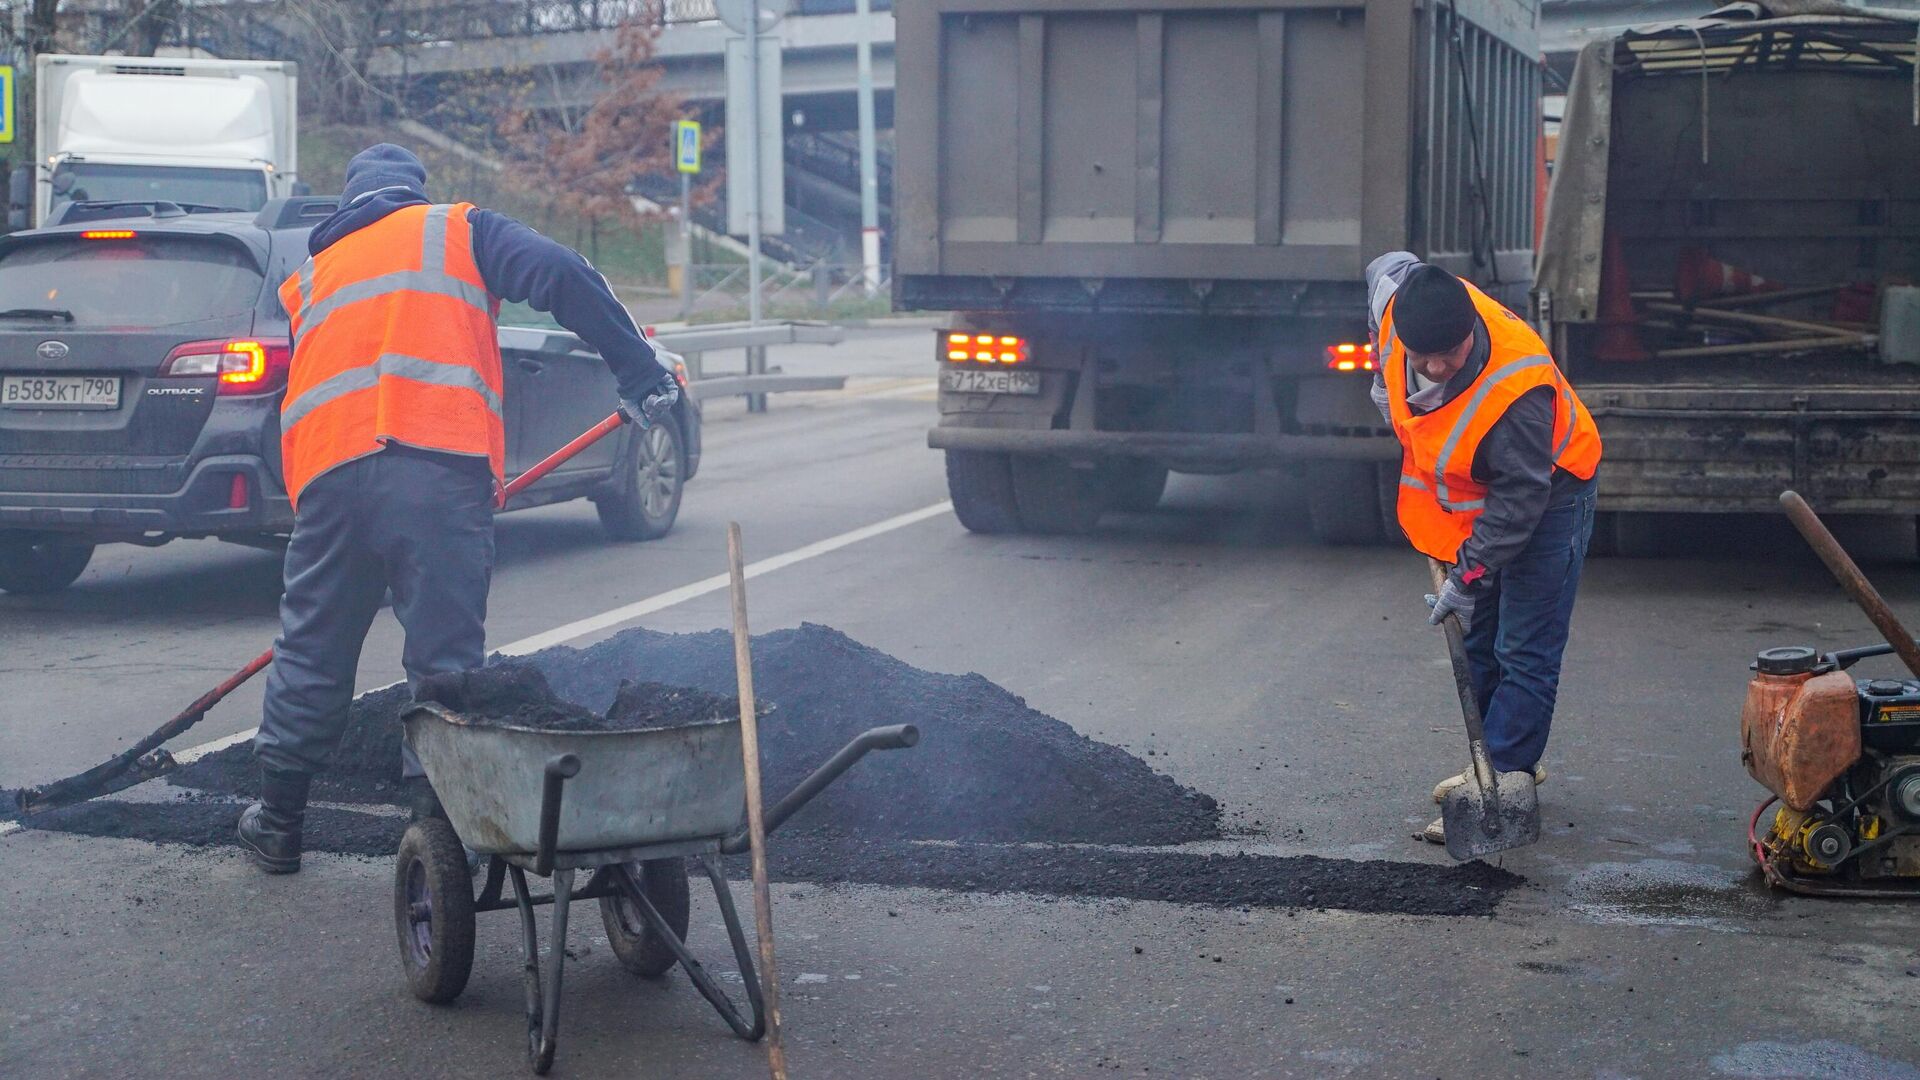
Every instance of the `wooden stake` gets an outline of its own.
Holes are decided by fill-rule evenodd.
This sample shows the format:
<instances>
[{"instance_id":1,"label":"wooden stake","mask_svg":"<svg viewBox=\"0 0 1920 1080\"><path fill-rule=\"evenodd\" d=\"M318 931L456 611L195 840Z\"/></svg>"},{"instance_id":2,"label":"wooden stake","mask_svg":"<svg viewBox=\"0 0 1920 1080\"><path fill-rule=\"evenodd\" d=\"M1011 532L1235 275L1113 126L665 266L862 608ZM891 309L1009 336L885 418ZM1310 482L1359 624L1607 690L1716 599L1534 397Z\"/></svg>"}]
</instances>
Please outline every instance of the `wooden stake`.
<instances>
[{"instance_id":1,"label":"wooden stake","mask_svg":"<svg viewBox=\"0 0 1920 1080\"><path fill-rule=\"evenodd\" d=\"M747 612L741 534L738 523L729 523L728 536L734 645L741 726L754 907L760 971L767 1023L766 1042L772 1080L787 1080L772 927L770 892L766 863L760 763Z\"/></svg>"}]
</instances>

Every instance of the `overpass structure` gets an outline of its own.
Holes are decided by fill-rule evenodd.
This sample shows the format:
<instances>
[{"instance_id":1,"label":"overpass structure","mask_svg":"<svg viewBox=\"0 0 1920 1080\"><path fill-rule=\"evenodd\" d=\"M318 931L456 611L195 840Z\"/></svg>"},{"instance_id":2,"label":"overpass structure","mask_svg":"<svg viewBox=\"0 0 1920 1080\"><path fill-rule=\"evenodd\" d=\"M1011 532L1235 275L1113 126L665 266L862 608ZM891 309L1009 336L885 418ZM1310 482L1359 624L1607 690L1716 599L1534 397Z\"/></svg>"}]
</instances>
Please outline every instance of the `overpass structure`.
<instances>
[{"instance_id":1,"label":"overpass structure","mask_svg":"<svg viewBox=\"0 0 1920 1080\"><path fill-rule=\"evenodd\" d=\"M587 107L597 98L596 58L614 46L618 23L600 25L523 20L518 23L443 26L441 40L403 40L377 48L368 70L376 80L407 81L537 68L544 76L531 101L535 107ZM812 130L850 130L854 125L855 51L862 24L851 0L798 0L774 32L780 43L790 125ZM666 7L667 18L654 53L663 70L662 88L695 103L715 105L724 97L724 48L732 32L718 20L710 0L686 0ZM894 70L894 25L889 2L876 0L865 24L873 46L876 105L882 127L890 126ZM803 116L800 125L791 124L795 111Z\"/></svg>"}]
</instances>

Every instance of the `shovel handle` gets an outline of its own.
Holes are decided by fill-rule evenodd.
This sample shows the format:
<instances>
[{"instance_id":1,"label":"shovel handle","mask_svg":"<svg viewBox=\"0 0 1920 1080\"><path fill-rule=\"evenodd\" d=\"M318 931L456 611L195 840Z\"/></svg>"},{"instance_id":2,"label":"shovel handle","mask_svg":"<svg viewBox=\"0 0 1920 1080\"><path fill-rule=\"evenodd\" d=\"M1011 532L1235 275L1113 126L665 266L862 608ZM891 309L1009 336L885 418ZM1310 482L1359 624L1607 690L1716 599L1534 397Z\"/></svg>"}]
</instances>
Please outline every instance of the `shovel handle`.
<instances>
[{"instance_id":1,"label":"shovel handle","mask_svg":"<svg viewBox=\"0 0 1920 1080\"><path fill-rule=\"evenodd\" d=\"M1490 830L1498 830L1498 782L1485 747L1483 721L1474 686L1462 628L1456 613L1449 612L1441 622L1448 646L1453 674L1468 736L1470 756L1475 778L1489 803L1490 809L1488 824ZM1428 557L1430 576L1437 597L1446 579L1447 570L1439 560Z\"/></svg>"}]
</instances>

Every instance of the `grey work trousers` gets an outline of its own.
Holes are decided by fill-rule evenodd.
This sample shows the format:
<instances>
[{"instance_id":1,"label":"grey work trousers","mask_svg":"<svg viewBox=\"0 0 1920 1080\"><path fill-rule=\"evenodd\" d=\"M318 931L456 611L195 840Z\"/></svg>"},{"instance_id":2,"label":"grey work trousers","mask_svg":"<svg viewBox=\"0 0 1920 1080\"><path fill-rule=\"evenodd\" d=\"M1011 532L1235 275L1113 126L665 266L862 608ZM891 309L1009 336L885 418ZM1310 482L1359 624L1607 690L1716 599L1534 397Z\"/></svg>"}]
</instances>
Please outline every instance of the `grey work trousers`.
<instances>
[{"instance_id":1,"label":"grey work trousers","mask_svg":"<svg viewBox=\"0 0 1920 1080\"><path fill-rule=\"evenodd\" d=\"M280 634L267 680L262 723L253 744L256 757L266 769L310 773L323 770L345 731L362 646L387 590L392 590L394 612L405 632L403 667L413 687L425 676L479 667L484 659L484 622L494 556L493 479L485 460L392 446L382 451L341 465L313 479L300 495L295 525L285 559ZM405 776L422 774L411 753L403 751Z\"/></svg>"}]
</instances>

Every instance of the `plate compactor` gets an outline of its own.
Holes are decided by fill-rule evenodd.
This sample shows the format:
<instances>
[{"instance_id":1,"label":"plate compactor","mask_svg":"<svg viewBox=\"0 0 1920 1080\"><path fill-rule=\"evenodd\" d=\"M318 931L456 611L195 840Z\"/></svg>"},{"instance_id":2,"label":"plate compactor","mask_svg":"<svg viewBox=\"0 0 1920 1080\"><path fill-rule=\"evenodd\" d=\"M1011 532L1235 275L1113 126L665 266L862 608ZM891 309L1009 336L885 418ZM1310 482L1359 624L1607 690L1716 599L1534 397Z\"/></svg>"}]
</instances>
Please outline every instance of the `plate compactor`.
<instances>
[{"instance_id":1,"label":"plate compactor","mask_svg":"<svg viewBox=\"0 0 1920 1080\"><path fill-rule=\"evenodd\" d=\"M1748 827L1749 850L1771 885L1806 894L1920 898L1920 648L1851 559L1799 496L1789 491L1780 497L1790 519L1885 638L1886 643L1823 653L1801 646L1763 650L1755 660L1741 719L1742 763L1773 795L1756 809ZM1854 678L1848 670L1862 659L1898 654L1912 678ZM1760 834L1767 810L1779 806Z\"/></svg>"}]
</instances>

